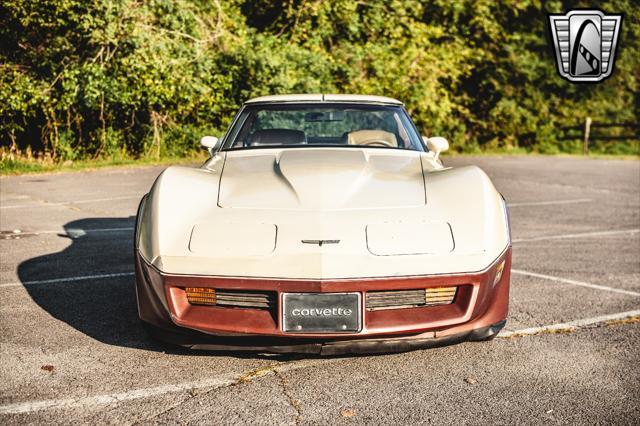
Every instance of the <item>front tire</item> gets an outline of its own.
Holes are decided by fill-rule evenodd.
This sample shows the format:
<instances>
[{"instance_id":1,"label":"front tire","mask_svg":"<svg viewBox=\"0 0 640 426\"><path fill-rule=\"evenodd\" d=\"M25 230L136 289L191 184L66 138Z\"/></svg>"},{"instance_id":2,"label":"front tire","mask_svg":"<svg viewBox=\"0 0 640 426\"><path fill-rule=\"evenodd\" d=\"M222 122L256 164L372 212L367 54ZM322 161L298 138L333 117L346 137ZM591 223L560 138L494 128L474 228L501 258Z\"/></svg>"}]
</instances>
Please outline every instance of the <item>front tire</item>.
<instances>
[{"instance_id":1,"label":"front tire","mask_svg":"<svg viewBox=\"0 0 640 426\"><path fill-rule=\"evenodd\" d=\"M477 329L472 331L468 338L469 341L487 342L495 339L506 324L506 319L490 326Z\"/></svg>"}]
</instances>

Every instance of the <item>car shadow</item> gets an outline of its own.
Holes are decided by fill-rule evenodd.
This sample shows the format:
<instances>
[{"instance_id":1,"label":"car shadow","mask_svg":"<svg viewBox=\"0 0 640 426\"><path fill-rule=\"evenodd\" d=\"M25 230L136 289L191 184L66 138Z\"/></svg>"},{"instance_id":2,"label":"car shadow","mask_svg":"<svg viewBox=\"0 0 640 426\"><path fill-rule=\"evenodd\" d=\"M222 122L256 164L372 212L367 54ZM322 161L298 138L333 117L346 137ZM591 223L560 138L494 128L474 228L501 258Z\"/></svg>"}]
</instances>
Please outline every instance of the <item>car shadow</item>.
<instances>
[{"instance_id":1,"label":"car shadow","mask_svg":"<svg viewBox=\"0 0 640 426\"><path fill-rule=\"evenodd\" d=\"M75 329L99 341L113 345L145 349L158 350L159 346L150 340L137 320L132 257L132 242L134 217L120 218L89 218L72 221L64 225L64 232L59 233L57 237L70 239L70 243L64 250L29 259L18 266L18 277L33 300L53 317L68 324Z\"/></svg>"},{"instance_id":2,"label":"car shadow","mask_svg":"<svg viewBox=\"0 0 640 426\"><path fill-rule=\"evenodd\" d=\"M69 239L70 243L64 250L32 258L21 263L18 267L18 276L31 298L43 309L56 319L65 323L82 333L105 344L174 354L231 356L239 358L265 358L283 361L305 358L315 358L315 355L282 355L245 352L191 350L155 340L148 334L138 317L133 267L133 240L135 216L119 218L87 218L68 222L58 237Z\"/></svg>"}]
</instances>

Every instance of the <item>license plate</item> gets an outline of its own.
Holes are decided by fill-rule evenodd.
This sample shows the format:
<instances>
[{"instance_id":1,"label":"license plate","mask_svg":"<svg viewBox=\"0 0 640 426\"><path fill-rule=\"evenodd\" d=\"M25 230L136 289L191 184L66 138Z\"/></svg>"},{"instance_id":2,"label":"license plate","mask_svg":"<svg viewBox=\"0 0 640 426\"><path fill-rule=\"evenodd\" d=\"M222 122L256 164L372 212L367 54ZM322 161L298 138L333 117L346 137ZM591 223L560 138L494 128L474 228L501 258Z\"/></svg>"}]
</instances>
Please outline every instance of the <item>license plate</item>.
<instances>
[{"instance_id":1,"label":"license plate","mask_svg":"<svg viewBox=\"0 0 640 426\"><path fill-rule=\"evenodd\" d=\"M361 328L361 293L284 293L282 315L283 331L294 333L336 333L359 332Z\"/></svg>"}]
</instances>

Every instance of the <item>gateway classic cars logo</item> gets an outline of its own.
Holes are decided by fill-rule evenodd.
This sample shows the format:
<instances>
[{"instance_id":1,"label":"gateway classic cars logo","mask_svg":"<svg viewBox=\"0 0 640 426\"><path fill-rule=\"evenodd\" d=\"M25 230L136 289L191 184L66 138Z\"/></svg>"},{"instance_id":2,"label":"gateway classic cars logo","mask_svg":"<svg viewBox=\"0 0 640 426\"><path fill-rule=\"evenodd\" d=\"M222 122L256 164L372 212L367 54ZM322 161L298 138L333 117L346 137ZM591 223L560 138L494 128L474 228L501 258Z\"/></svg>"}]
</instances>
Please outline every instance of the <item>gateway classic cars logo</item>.
<instances>
[{"instance_id":1,"label":"gateway classic cars logo","mask_svg":"<svg viewBox=\"0 0 640 426\"><path fill-rule=\"evenodd\" d=\"M564 15L556 14L549 15L549 23L555 49L557 69L561 77L573 82L599 82L610 76L613 71L617 42L622 19L622 15L606 15L598 10L573 10Z\"/></svg>"}]
</instances>

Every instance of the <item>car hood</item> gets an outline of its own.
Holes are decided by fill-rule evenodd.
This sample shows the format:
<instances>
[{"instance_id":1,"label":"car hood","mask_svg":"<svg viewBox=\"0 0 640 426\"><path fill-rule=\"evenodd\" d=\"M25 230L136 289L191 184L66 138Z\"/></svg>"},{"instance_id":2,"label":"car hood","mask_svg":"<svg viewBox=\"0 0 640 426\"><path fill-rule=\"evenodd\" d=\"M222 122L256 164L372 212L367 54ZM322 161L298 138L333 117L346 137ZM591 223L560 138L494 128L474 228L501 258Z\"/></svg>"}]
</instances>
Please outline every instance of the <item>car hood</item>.
<instances>
[{"instance_id":1,"label":"car hood","mask_svg":"<svg viewBox=\"0 0 640 426\"><path fill-rule=\"evenodd\" d=\"M507 220L503 201L485 173L475 166L430 169L427 156L423 157L424 177L417 161L421 153L388 149L344 150L307 148L280 150L264 149L221 153L200 168L170 167L161 174L142 204L138 225L138 248L143 258L160 271L173 274L302 279L341 279L369 277L412 276L482 271L501 254L509 243Z\"/></svg>"},{"instance_id":2,"label":"car hood","mask_svg":"<svg viewBox=\"0 0 640 426\"><path fill-rule=\"evenodd\" d=\"M384 149L374 150L319 148L304 148L287 150L265 149L227 152L219 187L218 206L224 208L247 208L325 210L424 206L426 202L423 172L419 152Z\"/></svg>"}]
</instances>

